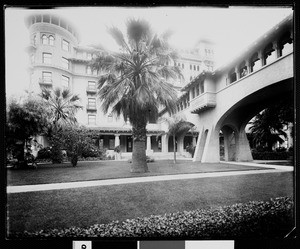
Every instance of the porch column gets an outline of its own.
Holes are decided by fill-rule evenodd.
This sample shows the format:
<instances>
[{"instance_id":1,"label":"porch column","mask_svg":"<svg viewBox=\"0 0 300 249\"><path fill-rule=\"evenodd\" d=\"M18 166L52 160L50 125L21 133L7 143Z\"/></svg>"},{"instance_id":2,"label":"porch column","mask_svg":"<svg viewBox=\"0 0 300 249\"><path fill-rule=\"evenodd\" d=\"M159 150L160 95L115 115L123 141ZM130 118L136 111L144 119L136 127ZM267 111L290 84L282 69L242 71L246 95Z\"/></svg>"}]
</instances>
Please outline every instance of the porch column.
<instances>
[{"instance_id":1,"label":"porch column","mask_svg":"<svg viewBox=\"0 0 300 249\"><path fill-rule=\"evenodd\" d=\"M115 147L120 146L120 134L115 134Z\"/></svg>"},{"instance_id":2,"label":"porch column","mask_svg":"<svg viewBox=\"0 0 300 249\"><path fill-rule=\"evenodd\" d=\"M167 153L168 151L168 138L166 134L161 136L161 140L162 152Z\"/></svg>"},{"instance_id":3,"label":"porch column","mask_svg":"<svg viewBox=\"0 0 300 249\"><path fill-rule=\"evenodd\" d=\"M180 136L182 137L178 138L177 148L177 152L181 153L180 154L184 152L184 136Z\"/></svg>"},{"instance_id":4,"label":"porch column","mask_svg":"<svg viewBox=\"0 0 300 249\"><path fill-rule=\"evenodd\" d=\"M195 147L196 147L196 143L198 142L196 142L196 138L197 137L193 136L192 141L192 146Z\"/></svg>"},{"instance_id":5,"label":"porch column","mask_svg":"<svg viewBox=\"0 0 300 249\"><path fill-rule=\"evenodd\" d=\"M153 153L153 150L151 148L151 135L148 135L147 133L147 139L146 154L148 155Z\"/></svg>"}]
</instances>

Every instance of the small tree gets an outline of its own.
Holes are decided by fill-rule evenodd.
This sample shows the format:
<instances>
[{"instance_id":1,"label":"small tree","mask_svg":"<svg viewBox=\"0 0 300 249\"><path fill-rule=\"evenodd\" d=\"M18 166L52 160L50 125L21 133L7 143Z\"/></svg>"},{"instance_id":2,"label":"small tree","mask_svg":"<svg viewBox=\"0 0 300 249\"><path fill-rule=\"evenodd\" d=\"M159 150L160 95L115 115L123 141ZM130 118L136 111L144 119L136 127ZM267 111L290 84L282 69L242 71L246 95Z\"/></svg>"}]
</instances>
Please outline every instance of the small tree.
<instances>
[{"instance_id":1,"label":"small tree","mask_svg":"<svg viewBox=\"0 0 300 249\"><path fill-rule=\"evenodd\" d=\"M32 98L27 98L23 103L19 103L15 100L13 100L9 103L7 111L6 134L6 147L12 150L16 156L20 167L28 167L24 157L24 148L27 147L34 136L39 135L45 132L48 126L47 116L47 112L42 102Z\"/></svg>"},{"instance_id":2,"label":"small tree","mask_svg":"<svg viewBox=\"0 0 300 249\"><path fill-rule=\"evenodd\" d=\"M174 164L176 164L176 137L178 137L182 136L190 130L190 129L195 125L191 123L187 121L186 122L183 118L176 116L171 117L173 118L163 118L160 120L167 122L168 126L168 131L167 133L168 135L173 137L174 156Z\"/></svg>"},{"instance_id":3,"label":"small tree","mask_svg":"<svg viewBox=\"0 0 300 249\"><path fill-rule=\"evenodd\" d=\"M49 117L49 120L52 125L48 131L48 136L52 144L52 163L62 163L62 156L60 144L60 139L58 135L63 127L77 125L77 121L75 115L78 110L82 108L79 104L80 99L78 95L73 95L69 89L65 89L55 88L54 90L46 88L42 89L41 96L51 114Z\"/></svg>"}]
</instances>

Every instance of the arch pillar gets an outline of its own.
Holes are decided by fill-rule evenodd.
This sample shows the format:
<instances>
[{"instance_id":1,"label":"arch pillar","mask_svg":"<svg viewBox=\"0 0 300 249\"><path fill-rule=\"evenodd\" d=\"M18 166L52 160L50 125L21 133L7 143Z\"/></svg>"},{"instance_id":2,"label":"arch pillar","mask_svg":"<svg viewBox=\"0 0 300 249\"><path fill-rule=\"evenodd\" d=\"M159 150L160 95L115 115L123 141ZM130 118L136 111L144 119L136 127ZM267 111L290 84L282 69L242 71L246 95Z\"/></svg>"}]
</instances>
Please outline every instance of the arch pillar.
<instances>
[{"instance_id":1,"label":"arch pillar","mask_svg":"<svg viewBox=\"0 0 300 249\"><path fill-rule=\"evenodd\" d=\"M236 161L253 161L253 159L251 151L250 146L245 130L245 125L243 125L240 129L238 133L236 151Z\"/></svg>"},{"instance_id":2,"label":"arch pillar","mask_svg":"<svg viewBox=\"0 0 300 249\"><path fill-rule=\"evenodd\" d=\"M216 131L214 126L212 126L211 129L207 129L203 127L200 131L197 143L193 160L194 162L196 161L212 163L213 162L218 162L220 161L219 142L219 133L217 132Z\"/></svg>"}]
</instances>

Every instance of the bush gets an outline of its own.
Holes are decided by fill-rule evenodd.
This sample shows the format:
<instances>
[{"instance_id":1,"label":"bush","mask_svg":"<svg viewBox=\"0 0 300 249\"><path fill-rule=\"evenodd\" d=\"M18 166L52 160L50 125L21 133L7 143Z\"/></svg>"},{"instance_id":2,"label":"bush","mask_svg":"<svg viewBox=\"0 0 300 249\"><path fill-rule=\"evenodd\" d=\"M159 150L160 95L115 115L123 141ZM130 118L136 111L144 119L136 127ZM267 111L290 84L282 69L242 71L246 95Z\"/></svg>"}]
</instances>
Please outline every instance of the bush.
<instances>
[{"instance_id":1,"label":"bush","mask_svg":"<svg viewBox=\"0 0 300 249\"><path fill-rule=\"evenodd\" d=\"M43 148L39 150L37 155L37 159L51 159L51 154L52 156L51 149L50 147L46 147L44 148Z\"/></svg>"},{"instance_id":2,"label":"bush","mask_svg":"<svg viewBox=\"0 0 300 249\"><path fill-rule=\"evenodd\" d=\"M156 161L155 160L155 159L148 156L146 156L146 162L149 163ZM128 159L128 163L132 163L132 159Z\"/></svg>"},{"instance_id":3,"label":"bush","mask_svg":"<svg viewBox=\"0 0 300 249\"><path fill-rule=\"evenodd\" d=\"M293 213L293 202L291 198L287 197L281 197L266 201L253 201L243 204L236 204L228 206L179 212L162 215L153 215L149 217L132 219L128 219L123 222L115 221L105 224L98 224L85 228L74 227L63 229L43 230L36 232L30 232L18 233L11 235L14 237L192 237L204 239L221 238L269 237L278 237L283 238L290 230L294 226Z\"/></svg>"}]
</instances>

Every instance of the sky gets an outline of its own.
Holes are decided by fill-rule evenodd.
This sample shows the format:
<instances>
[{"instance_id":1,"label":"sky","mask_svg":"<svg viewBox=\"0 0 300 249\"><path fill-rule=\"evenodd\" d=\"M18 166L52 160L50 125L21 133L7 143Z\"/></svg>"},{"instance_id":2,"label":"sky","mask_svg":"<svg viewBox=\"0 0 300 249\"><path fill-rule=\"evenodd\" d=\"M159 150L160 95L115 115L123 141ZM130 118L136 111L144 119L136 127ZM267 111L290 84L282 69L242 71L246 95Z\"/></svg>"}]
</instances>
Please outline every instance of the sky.
<instances>
[{"instance_id":1,"label":"sky","mask_svg":"<svg viewBox=\"0 0 300 249\"><path fill-rule=\"evenodd\" d=\"M242 7L232 6L228 8L208 7L152 7L138 8L134 7L130 8L118 7L71 7L55 8L47 10L33 10L25 8L20 8L10 7L5 9L5 47L6 69L6 96L21 96L29 83L28 67L29 63L29 59L25 49L29 44L29 34L24 22L24 18L32 13L41 12L48 12L62 16L72 24L80 35L81 38L80 45L101 44L111 50L115 50L116 45L107 32L107 27L115 26L124 31L126 20L133 17L147 20L157 33L161 33L167 30L173 31L173 35L170 42L174 47L181 48L192 48L195 43L200 39L209 39L215 43L215 53L216 65L220 66L231 60L258 38L278 23L287 16L293 12L292 8L288 6L273 7L245 6Z\"/></svg>"}]
</instances>

